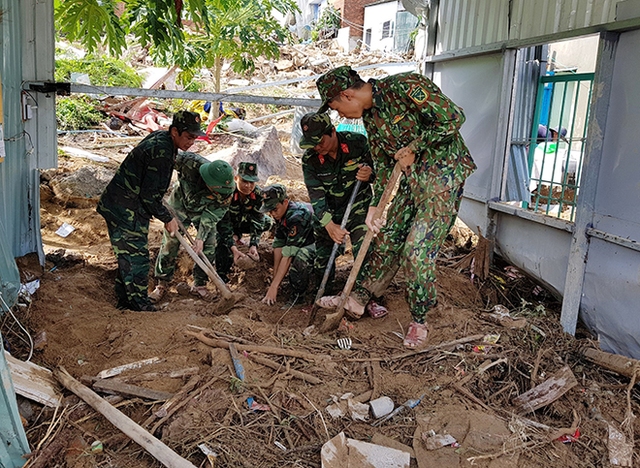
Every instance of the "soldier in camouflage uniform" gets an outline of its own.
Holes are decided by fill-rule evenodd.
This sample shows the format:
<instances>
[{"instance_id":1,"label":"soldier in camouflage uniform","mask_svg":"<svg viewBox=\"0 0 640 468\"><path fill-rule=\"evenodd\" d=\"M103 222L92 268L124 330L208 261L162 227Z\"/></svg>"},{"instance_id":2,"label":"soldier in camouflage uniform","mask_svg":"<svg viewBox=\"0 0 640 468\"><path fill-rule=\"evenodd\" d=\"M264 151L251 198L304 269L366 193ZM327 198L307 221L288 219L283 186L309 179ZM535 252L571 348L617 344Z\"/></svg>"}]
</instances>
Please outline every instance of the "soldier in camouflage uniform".
<instances>
[{"instance_id":1,"label":"soldier in camouflage uniform","mask_svg":"<svg viewBox=\"0 0 640 468\"><path fill-rule=\"evenodd\" d=\"M227 162L219 160L210 162L199 154L184 152L177 156L175 168L178 173L178 181L167 201L179 219L187 228L192 223L197 230L194 248L195 253L203 252L212 264L216 261L217 225L227 212L234 188L233 170ZM157 302L163 297L175 272L176 262L180 244L177 238L165 232L155 266L156 287L149 297L153 302ZM194 283L190 293L202 299L211 300L216 296L207 289L208 275L195 263L193 272Z\"/></svg>"},{"instance_id":2,"label":"soldier in camouflage uniform","mask_svg":"<svg viewBox=\"0 0 640 468\"><path fill-rule=\"evenodd\" d=\"M374 196L366 221L368 228L382 234L377 236L367 264L362 270L351 298L351 308L359 312L370 296L382 294L400 266L404 267L407 284L407 300L413 318L404 341L405 347L417 347L425 342L427 335L425 319L428 310L436 305L435 270L435 258L457 216L465 179L474 171L475 165L458 130L465 120L463 111L441 92L439 88L426 77L413 73L404 73L377 80L363 81L348 65L331 70L317 80L317 86L324 103L320 110L334 109L343 117L362 118L367 131L376 173ZM404 172L395 198L388 212L386 225L381 229L382 221L373 219L375 208L397 160Z\"/></svg>"},{"instance_id":3,"label":"soldier in camouflage uniform","mask_svg":"<svg viewBox=\"0 0 640 468\"><path fill-rule=\"evenodd\" d=\"M275 304L279 287L288 272L290 284L295 294L303 296L307 289L313 269L315 250L311 207L305 203L290 201L287 196L285 187L279 184L275 184L264 188L263 193L263 205L261 209L262 213L269 213L276 221L276 230L273 245L274 257L273 280L262 302L271 305Z\"/></svg>"},{"instance_id":4,"label":"soldier in camouflage uniform","mask_svg":"<svg viewBox=\"0 0 640 468\"><path fill-rule=\"evenodd\" d=\"M315 273L317 283L322 279L330 257L334 243L343 244L348 234L353 247L353 255L356 256L366 231L365 221L372 195L370 182L374 179L372 169L373 163L366 138L363 134L348 132L337 132L327 113L309 113L302 117L300 124L303 131L299 146L306 150L302 158L302 166L305 183L314 212L314 229L316 250ZM357 179L363 182L353 204L348 221L344 230L340 226Z\"/></svg>"},{"instance_id":5,"label":"soldier in camouflage uniform","mask_svg":"<svg viewBox=\"0 0 640 468\"><path fill-rule=\"evenodd\" d=\"M232 235L225 238L220 237L217 251L216 264L219 274L224 278L229 274L232 265L246 255L238 249L238 244L242 245L242 235L247 232L250 236L248 256L257 262L260 258L257 249L262 233L271 229L273 225L273 219L259 211L262 205L262 190L255 185L258 180L258 168L255 163L247 162L241 162L238 166L238 172L235 178L236 188L232 196L231 203L229 209L220 223L224 228L221 232L232 232Z\"/></svg>"},{"instance_id":6,"label":"soldier in camouflage uniform","mask_svg":"<svg viewBox=\"0 0 640 468\"><path fill-rule=\"evenodd\" d=\"M162 204L162 199L170 183L175 160L178 149L185 151L191 147L198 136L204 135L201 129L199 115L188 111L179 111L174 116L169 130L160 130L152 132L129 153L104 191L97 206L97 210L106 220L110 239L117 259L118 265L115 288L118 308L139 311L153 311L157 309L149 302L148 293L149 255L148 248L148 230L151 217L156 217L164 223L166 232L174 233L178 227L177 223Z\"/></svg>"}]
</instances>

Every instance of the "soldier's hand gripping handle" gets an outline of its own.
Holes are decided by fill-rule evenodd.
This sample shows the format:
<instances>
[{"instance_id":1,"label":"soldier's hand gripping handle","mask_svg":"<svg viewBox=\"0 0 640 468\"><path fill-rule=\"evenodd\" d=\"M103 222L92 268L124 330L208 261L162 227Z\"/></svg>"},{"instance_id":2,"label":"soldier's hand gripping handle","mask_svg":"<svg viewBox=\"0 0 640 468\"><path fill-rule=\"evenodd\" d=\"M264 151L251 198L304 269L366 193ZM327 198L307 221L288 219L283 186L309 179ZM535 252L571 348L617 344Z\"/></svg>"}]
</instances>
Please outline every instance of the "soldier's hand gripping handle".
<instances>
[{"instance_id":1,"label":"soldier's hand gripping handle","mask_svg":"<svg viewBox=\"0 0 640 468\"><path fill-rule=\"evenodd\" d=\"M175 237L175 233L178 231L179 227L178 220L177 222L176 218L172 218L172 220L164 224L165 229L169 232L172 237Z\"/></svg>"}]
</instances>

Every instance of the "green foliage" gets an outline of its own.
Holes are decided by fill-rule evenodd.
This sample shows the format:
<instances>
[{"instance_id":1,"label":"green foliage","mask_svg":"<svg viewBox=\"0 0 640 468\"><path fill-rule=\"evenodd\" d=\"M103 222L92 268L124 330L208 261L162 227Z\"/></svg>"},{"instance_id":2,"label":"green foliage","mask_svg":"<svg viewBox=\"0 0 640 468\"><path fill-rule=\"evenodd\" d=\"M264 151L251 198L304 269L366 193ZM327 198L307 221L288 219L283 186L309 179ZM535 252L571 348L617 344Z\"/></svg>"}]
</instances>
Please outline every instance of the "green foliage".
<instances>
[{"instance_id":1,"label":"green foliage","mask_svg":"<svg viewBox=\"0 0 640 468\"><path fill-rule=\"evenodd\" d=\"M107 57L86 57L82 59L56 59L55 81L69 81L72 72L87 73L92 84L98 86L109 86L140 87L142 84L142 79L133 68L126 64L124 61Z\"/></svg>"},{"instance_id":2,"label":"green foliage","mask_svg":"<svg viewBox=\"0 0 640 468\"><path fill-rule=\"evenodd\" d=\"M289 31L274 18L272 12L277 11L283 14L299 10L294 0L64 0L55 0L57 30L69 40L79 41L91 54L104 42L112 55L118 55L126 48L124 36L130 33L141 46L147 47L158 65L180 66L186 72L179 78L188 83L194 75L188 71L206 67L220 66L220 59L229 61L236 72L251 72L255 67L254 59L260 55L270 59L279 57L279 44L289 39Z\"/></svg>"},{"instance_id":3,"label":"green foliage","mask_svg":"<svg viewBox=\"0 0 640 468\"><path fill-rule=\"evenodd\" d=\"M338 30L341 26L341 14L337 9L330 5L329 5L324 8L320 17L317 22L312 31L312 38L314 30L316 33L316 38L323 37L328 32L332 33Z\"/></svg>"},{"instance_id":4,"label":"green foliage","mask_svg":"<svg viewBox=\"0 0 640 468\"><path fill-rule=\"evenodd\" d=\"M96 104L99 102L89 97L81 95L75 95L68 97L61 97L56 100L56 116L58 129L65 130L78 130L91 128L103 121L105 117L100 111L96 110Z\"/></svg>"}]
</instances>

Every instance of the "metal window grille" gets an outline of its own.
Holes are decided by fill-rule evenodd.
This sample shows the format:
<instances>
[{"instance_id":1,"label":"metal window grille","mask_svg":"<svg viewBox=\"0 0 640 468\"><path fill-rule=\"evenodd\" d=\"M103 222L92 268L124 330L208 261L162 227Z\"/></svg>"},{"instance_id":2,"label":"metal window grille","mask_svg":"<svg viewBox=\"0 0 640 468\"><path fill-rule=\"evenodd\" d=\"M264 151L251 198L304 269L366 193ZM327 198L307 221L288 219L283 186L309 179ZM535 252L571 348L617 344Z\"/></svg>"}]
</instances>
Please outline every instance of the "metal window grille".
<instances>
[{"instance_id":1,"label":"metal window grille","mask_svg":"<svg viewBox=\"0 0 640 468\"><path fill-rule=\"evenodd\" d=\"M534 122L529 143L528 162L530 178L529 187L531 199L526 208L552 216L574 221L577 197L579 192L581 172L585 146L589 107L594 76L593 72L581 74L561 74L544 76L540 78L537 95Z\"/></svg>"}]
</instances>

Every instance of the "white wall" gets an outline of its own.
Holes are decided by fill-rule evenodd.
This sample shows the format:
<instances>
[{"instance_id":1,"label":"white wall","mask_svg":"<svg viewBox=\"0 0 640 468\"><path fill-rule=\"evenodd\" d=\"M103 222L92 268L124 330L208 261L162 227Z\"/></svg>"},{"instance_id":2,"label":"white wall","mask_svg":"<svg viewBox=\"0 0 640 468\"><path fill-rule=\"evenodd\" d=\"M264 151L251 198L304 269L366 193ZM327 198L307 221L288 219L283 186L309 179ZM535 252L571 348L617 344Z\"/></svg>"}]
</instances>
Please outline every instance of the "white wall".
<instances>
[{"instance_id":1,"label":"white wall","mask_svg":"<svg viewBox=\"0 0 640 468\"><path fill-rule=\"evenodd\" d=\"M390 1L390 2L367 6L365 7L364 18L364 23L362 41L364 45L367 30L371 28L371 39L370 50L392 51L394 48L394 43L396 15L397 11L404 10L399 1ZM393 25L392 34L386 38L382 39L383 29L383 25L386 21L390 21Z\"/></svg>"}]
</instances>

